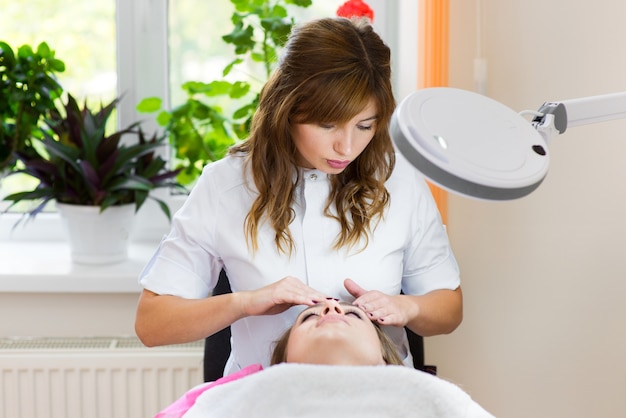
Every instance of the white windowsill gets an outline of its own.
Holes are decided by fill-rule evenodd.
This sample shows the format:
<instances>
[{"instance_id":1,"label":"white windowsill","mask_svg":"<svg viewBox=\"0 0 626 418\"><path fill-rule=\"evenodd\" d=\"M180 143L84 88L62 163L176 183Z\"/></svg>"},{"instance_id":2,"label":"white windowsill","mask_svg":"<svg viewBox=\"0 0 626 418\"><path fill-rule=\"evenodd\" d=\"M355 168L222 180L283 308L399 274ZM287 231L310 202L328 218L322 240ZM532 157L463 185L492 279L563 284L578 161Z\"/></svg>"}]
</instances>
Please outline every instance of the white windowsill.
<instances>
[{"instance_id":1,"label":"white windowsill","mask_svg":"<svg viewBox=\"0 0 626 418\"><path fill-rule=\"evenodd\" d=\"M38 243L34 242L20 242L2 241L0 245L0 292L27 293L139 293L141 289L138 283L138 276L141 271L155 250L158 244L153 242L139 243L132 242L129 249L129 259L123 262L109 265L83 265L75 264L70 260L69 243L52 241Z\"/></svg>"}]
</instances>

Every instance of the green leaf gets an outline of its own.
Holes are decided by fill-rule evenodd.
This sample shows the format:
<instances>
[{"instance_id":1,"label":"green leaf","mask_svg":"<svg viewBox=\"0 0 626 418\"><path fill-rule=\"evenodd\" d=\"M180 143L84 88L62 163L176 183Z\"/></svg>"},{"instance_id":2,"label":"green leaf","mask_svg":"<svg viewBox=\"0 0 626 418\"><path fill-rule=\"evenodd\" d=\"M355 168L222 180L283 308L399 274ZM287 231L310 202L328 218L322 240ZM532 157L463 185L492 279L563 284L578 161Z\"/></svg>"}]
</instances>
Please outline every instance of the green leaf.
<instances>
[{"instance_id":1,"label":"green leaf","mask_svg":"<svg viewBox=\"0 0 626 418\"><path fill-rule=\"evenodd\" d=\"M254 13L258 9L263 7L267 0L231 0L237 11L241 12Z\"/></svg>"},{"instance_id":2,"label":"green leaf","mask_svg":"<svg viewBox=\"0 0 626 418\"><path fill-rule=\"evenodd\" d=\"M308 7L312 5L312 0L285 0L285 3L290 4L292 4L301 7Z\"/></svg>"},{"instance_id":3,"label":"green leaf","mask_svg":"<svg viewBox=\"0 0 626 418\"><path fill-rule=\"evenodd\" d=\"M29 45L24 45L18 48L18 58L22 58L28 61L28 60L32 60L32 58L34 54L32 47Z\"/></svg>"},{"instance_id":4,"label":"green leaf","mask_svg":"<svg viewBox=\"0 0 626 418\"><path fill-rule=\"evenodd\" d=\"M270 37L276 45L281 46L285 43L291 30L293 25L290 21L280 18L269 18L267 19L262 19L261 22L262 27L269 33Z\"/></svg>"},{"instance_id":5,"label":"green leaf","mask_svg":"<svg viewBox=\"0 0 626 418\"><path fill-rule=\"evenodd\" d=\"M241 119L248 116L252 115L256 109L256 105L251 103L237 109L233 114L233 118L236 119Z\"/></svg>"},{"instance_id":6,"label":"green leaf","mask_svg":"<svg viewBox=\"0 0 626 418\"><path fill-rule=\"evenodd\" d=\"M231 82L225 81L214 81L208 84L209 88L208 90L204 92L205 95L210 97L215 96L222 95L226 95L230 93L232 86Z\"/></svg>"},{"instance_id":7,"label":"green leaf","mask_svg":"<svg viewBox=\"0 0 626 418\"><path fill-rule=\"evenodd\" d=\"M4 65L8 68L13 68L16 62L14 53L12 48L8 44L4 42L0 42L0 65Z\"/></svg>"},{"instance_id":8,"label":"green leaf","mask_svg":"<svg viewBox=\"0 0 626 418\"><path fill-rule=\"evenodd\" d=\"M64 72L66 68L65 64L64 62L60 60L55 58L52 58L48 61L50 69L56 72Z\"/></svg>"},{"instance_id":9,"label":"green leaf","mask_svg":"<svg viewBox=\"0 0 626 418\"><path fill-rule=\"evenodd\" d=\"M153 189L152 184L148 181L139 177L134 177L132 178L127 178L115 183L111 185L110 190L132 190L149 191Z\"/></svg>"},{"instance_id":10,"label":"green leaf","mask_svg":"<svg viewBox=\"0 0 626 418\"><path fill-rule=\"evenodd\" d=\"M169 207L163 200L150 196L150 200L151 199L157 202L157 203L160 207L162 211L166 216L169 222L170 220L171 222L171 213Z\"/></svg>"},{"instance_id":11,"label":"green leaf","mask_svg":"<svg viewBox=\"0 0 626 418\"><path fill-rule=\"evenodd\" d=\"M14 193L4 197L4 200L18 202L24 200L36 200L44 198L49 195L51 189L42 187L43 188L38 188L32 191Z\"/></svg>"},{"instance_id":12,"label":"green leaf","mask_svg":"<svg viewBox=\"0 0 626 418\"><path fill-rule=\"evenodd\" d=\"M255 53L251 53L251 58L256 62L265 62L266 58L266 54L259 52L253 52Z\"/></svg>"},{"instance_id":13,"label":"green leaf","mask_svg":"<svg viewBox=\"0 0 626 418\"><path fill-rule=\"evenodd\" d=\"M137 106L136 105L136 110L142 113L152 113L161 110L162 104L162 99L158 97L149 97L141 100Z\"/></svg>"},{"instance_id":14,"label":"green leaf","mask_svg":"<svg viewBox=\"0 0 626 418\"><path fill-rule=\"evenodd\" d=\"M256 44L254 40L254 29L251 25L245 26L241 23L237 23L235 27L231 33L224 36L221 38L226 42L235 45L235 53L239 55L244 54L248 51L253 49Z\"/></svg>"},{"instance_id":15,"label":"green leaf","mask_svg":"<svg viewBox=\"0 0 626 418\"><path fill-rule=\"evenodd\" d=\"M188 94L192 96L197 93L204 93L212 88L207 83L195 81L189 81L187 82L186 82L181 86Z\"/></svg>"},{"instance_id":16,"label":"green leaf","mask_svg":"<svg viewBox=\"0 0 626 418\"><path fill-rule=\"evenodd\" d=\"M288 15L286 8L280 5L281 4L277 4L272 7L270 12L270 16L277 18L282 18L280 19L287 17ZM264 20L266 19L261 19Z\"/></svg>"},{"instance_id":17,"label":"green leaf","mask_svg":"<svg viewBox=\"0 0 626 418\"><path fill-rule=\"evenodd\" d=\"M49 58L54 56L54 54L49 47L47 43L43 42L38 45L37 50L37 54L44 58Z\"/></svg>"},{"instance_id":18,"label":"green leaf","mask_svg":"<svg viewBox=\"0 0 626 418\"><path fill-rule=\"evenodd\" d=\"M237 99L242 97L246 95L250 90L250 84L246 82L238 81L231 85L230 94L228 95L232 98Z\"/></svg>"},{"instance_id":19,"label":"green leaf","mask_svg":"<svg viewBox=\"0 0 626 418\"><path fill-rule=\"evenodd\" d=\"M231 71L234 66L239 64L243 62L243 59L239 58L238 58L234 60L225 67L222 73L223 76L227 76Z\"/></svg>"},{"instance_id":20,"label":"green leaf","mask_svg":"<svg viewBox=\"0 0 626 418\"><path fill-rule=\"evenodd\" d=\"M166 111L161 111L158 115L156 119L158 124L161 126L167 126L170 122L172 118L172 115Z\"/></svg>"},{"instance_id":21,"label":"green leaf","mask_svg":"<svg viewBox=\"0 0 626 418\"><path fill-rule=\"evenodd\" d=\"M49 138L45 138L43 141L47 151L52 155L57 157L63 160L69 164L73 169L77 171L81 171L79 166L77 162L80 158L80 151L76 148L71 146L65 145L60 142L55 141Z\"/></svg>"}]
</instances>

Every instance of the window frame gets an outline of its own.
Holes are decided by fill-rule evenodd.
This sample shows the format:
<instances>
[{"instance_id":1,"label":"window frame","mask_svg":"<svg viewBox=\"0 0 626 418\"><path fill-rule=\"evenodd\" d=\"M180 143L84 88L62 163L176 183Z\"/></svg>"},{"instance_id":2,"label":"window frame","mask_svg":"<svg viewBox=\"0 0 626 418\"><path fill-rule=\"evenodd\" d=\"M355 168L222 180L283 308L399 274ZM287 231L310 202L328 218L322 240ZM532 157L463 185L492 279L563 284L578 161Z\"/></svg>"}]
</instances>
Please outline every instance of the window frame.
<instances>
[{"instance_id":1,"label":"window frame","mask_svg":"<svg viewBox=\"0 0 626 418\"><path fill-rule=\"evenodd\" d=\"M141 119L147 132L161 129L149 115L139 114L134 107L144 97L155 96L163 98L165 103L169 103L168 24L168 0L116 0L116 15L118 94L123 97L118 108L118 126L126 126ZM418 0L399 0L391 2L384 0L367 0L375 13L374 28L392 49L392 80L397 102L417 88L417 24ZM60 216L56 213L40 214L34 219L14 227L23 214L6 213L0 216L0 241L59 241L65 239L65 232L61 224ZM156 204L150 200L140 210L130 241L158 241L169 228L168 221ZM173 214L181 207L185 197L172 195L166 190L156 190L153 195L167 201Z\"/></svg>"}]
</instances>

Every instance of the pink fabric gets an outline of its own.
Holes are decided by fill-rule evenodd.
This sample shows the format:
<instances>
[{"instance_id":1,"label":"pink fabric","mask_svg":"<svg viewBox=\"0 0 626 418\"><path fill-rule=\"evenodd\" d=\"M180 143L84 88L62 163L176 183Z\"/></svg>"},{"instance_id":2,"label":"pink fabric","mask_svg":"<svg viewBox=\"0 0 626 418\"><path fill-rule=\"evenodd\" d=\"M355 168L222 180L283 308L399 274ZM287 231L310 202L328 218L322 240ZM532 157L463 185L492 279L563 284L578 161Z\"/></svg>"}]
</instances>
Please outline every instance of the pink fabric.
<instances>
[{"instance_id":1,"label":"pink fabric","mask_svg":"<svg viewBox=\"0 0 626 418\"><path fill-rule=\"evenodd\" d=\"M230 375L221 378L213 382L209 382L199 385L187 392L179 399L158 413L154 418L180 418L194 405L198 397L207 390L215 386L221 385L239 379L257 372L263 370L262 366L259 364L254 364Z\"/></svg>"}]
</instances>

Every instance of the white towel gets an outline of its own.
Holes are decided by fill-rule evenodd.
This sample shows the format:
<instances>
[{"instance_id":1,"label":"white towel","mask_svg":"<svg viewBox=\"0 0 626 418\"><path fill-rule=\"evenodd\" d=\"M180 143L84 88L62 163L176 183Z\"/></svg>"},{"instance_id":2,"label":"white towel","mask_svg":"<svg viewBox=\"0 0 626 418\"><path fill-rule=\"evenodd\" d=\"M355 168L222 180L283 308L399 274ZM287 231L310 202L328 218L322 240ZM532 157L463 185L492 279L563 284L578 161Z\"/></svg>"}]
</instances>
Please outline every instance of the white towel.
<instances>
[{"instance_id":1,"label":"white towel","mask_svg":"<svg viewBox=\"0 0 626 418\"><path fill-rule=\"evenodd\" d=\"M185 414L185 418L238 417L244 418L257 417L353 417L357 418L372 417L380 418L389 417L441 417L494 418L457 386L438 377L403 366L332 366L284 363L238 380L215 387L202 394L191 409Z\"/></svg>"}]
</instances>

